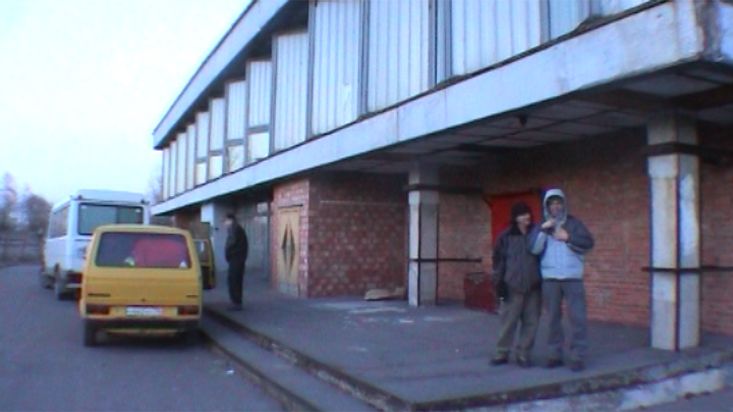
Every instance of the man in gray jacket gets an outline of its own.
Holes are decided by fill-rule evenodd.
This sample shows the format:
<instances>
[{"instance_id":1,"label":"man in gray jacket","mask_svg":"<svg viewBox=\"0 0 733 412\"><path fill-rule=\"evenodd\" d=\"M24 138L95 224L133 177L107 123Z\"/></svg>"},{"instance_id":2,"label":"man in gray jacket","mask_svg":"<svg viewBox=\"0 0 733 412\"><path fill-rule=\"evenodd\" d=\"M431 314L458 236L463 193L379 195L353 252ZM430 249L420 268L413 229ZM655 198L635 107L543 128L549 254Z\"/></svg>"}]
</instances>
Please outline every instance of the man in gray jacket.
<instances>
[{"instance_id":1,"label":"man in gray jacket","mask_svg":"<svg viewBox=\"0 0 733 412\"><path fill-rule=\"evenodd\" d=\"M530 247L532 253L540 256L540 268L543 280L543 298L549 313L549 331L548 342L551 351L547 367L552 368L563 365L563 352L564 336L562 326L562 302L565 298L572 329L569 362L570 370L580 371L585 368L584 360L587 347L587 325L585 292L583 278L585 254L594 247L594 239L582 222L567 213L567 204L565 194L559 189L551 189L546 192L543 203L545 218L544 223L533 230L530 236Z\"/></svg>"}]
</instances>

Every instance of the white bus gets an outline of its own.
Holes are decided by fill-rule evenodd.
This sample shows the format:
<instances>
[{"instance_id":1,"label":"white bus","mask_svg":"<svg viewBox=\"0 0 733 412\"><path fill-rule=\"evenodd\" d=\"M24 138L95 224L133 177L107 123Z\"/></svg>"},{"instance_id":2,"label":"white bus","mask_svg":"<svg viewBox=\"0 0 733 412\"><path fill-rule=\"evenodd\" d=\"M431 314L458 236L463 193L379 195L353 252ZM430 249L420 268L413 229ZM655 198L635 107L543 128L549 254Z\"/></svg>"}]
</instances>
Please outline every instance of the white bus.
<instances>
[{"instance_id":1,"label":"white bus","mask_svg":"<svg viewBox=\"0 0 733 412\"><path fill-rule=\"evenodd\" d=\"M106 224L125 223L134 223L149 224L148 204L142 194L117 191L95 190L80 190L66 200L53 206L49 219L49 225L44 249L43 264L40 276L41 285L46 288L53 287L57 299L62 299L74 293L75 289L80 288L82 272L87 246L96 227Z\"/></svg>"}]
</instances>

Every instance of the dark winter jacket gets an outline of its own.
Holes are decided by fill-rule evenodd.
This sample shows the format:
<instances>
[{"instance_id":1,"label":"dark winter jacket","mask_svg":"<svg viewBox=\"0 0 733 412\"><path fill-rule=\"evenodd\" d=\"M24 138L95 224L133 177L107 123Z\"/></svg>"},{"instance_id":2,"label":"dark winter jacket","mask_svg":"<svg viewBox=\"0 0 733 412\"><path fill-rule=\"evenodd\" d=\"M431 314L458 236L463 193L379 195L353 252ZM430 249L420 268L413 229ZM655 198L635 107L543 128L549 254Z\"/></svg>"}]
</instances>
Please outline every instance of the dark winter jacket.
<instances>
[{"instance_id":1,"label":"dark winter jacket","mask_svg":"<svg viewBox=\"0 0 733 412\"><path fill-rule=\"evenodd\" d=\"M538 288L541 281L538 258L529 252L528 235L532 227L528 228L528 234L522 234L516 225L512 226L501 233L496 242L493 253L493 280L496 286L503 281L509 290L516 293L525 293L531 290Z\"/></svg>"},{"instance_id":2,"label":"dark winter jacket","mask_svg":"<svg viewBox=\"0 0 733 412\"><path fill-rule=\"evenodd\" d=\"M246 261L248 253L248 240L245 232L241 226L237 223L233 223L228 232L226 241L225 252L225 257L228 263L240 263Z\"/></svg>"},{"instance_id":3,"label":"dark winter jacket","mask_svg":"<svg viewBox=\"0 0 733 412\"><path fill-rule=\"evenodd\" d=\"M542 230L539 224L530 234L531 253L541 256L541 271L543 279L556 279L560 280L575 279L582 279L584 268L585 254L593 248L595 240L582 222L567 213L567 201L565 207L566 214L559 219L557 224L563 228L568 234L570 239L566 242L553 238L554 228ZM547 192L544 199L545 217L549 219L548 201L551 196L558 196L565 199L564 194L558 188Z\"/></svg>"}]
</instances>

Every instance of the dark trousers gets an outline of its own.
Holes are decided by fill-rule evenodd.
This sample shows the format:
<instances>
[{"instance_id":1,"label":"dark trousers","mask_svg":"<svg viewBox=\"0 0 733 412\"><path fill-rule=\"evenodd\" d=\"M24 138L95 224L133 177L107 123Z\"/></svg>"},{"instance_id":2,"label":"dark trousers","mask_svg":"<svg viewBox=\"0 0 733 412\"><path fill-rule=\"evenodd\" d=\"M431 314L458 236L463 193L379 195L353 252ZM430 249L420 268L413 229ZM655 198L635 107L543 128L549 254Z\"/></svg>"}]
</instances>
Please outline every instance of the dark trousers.
<instances>
[{"instance_id":1,"label":"dark trousers","mask_svg":"<svg viewBox=\"0 0 733 412\"><path fill-rule=\"evenodd\" d=\"M228 289L231 302L238 305L242 304L243 284L243 280L245 269L245 261L233 261L229 262L228 273Z\"/></svg>"},{"instance_id":2,"label":"dark trousers","mask_svg":"<svg viewBox=\"0 0 733 412\"><path fill-rule=\"evenodd\" d=\"M501 323L496 350L497 355L502 356L508 356L514 344L517 329L519 329L519 337L516 348L518 356L529 357L533 348L541 311L541 293L539 289L535 289L526 293L515 293L510 291L508 299L501 303L500 316Z\"/></svg>"},{"instance_id":3,"label":"dark trousers","mask_svg":"<svg viewBox=\"0 0 733 412\"><path fill-rule=\"evenodd\" d=\"M543 299L547 306L549 318L549 325L548 344L551 352L550 356L558 359L562 358L564 342L564 335L562 323L562 300L566 301L571 330L570 353L571 359L581 360L585 357L588 345L587 336L586 302L584 285L581 280L557 280L545 279L543 283Z\"/></svg>"}]
</instances>

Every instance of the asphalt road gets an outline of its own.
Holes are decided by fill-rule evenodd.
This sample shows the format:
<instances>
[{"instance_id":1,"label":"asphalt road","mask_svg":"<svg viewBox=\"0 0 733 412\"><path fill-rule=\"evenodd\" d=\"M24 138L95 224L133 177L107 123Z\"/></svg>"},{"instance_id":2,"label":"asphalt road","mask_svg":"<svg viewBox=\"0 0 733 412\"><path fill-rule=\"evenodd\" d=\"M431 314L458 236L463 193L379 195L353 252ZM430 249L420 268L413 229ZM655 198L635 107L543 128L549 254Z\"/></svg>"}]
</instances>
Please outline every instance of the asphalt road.
<instances>
[{"instance_id":1,"label":"asphalt road","mask_svg":"<svg viewBox=\"0 0 733 412\"><path fill-rule=\"evenodd\" d=\"M280 404L270 398L258 387L244 378L223 359L208 351L202 343L187 343L181 339L169 338L142 339L122 338L112 339L99 347L87 348L82 345L82 327L75 301L56 301L51 291L39 288L35 266L0 268L0 411L211 411L265 411L282 410Z\"/></svg>"}]
</instances>

